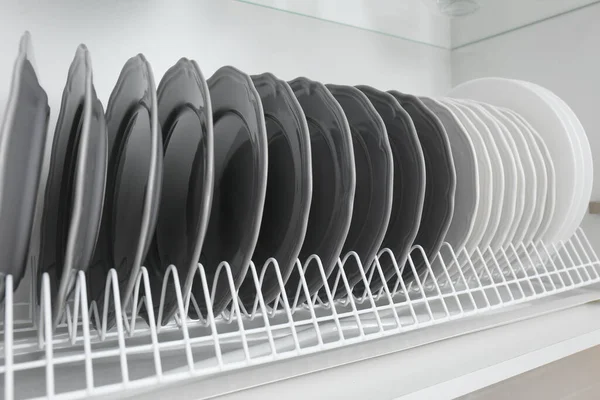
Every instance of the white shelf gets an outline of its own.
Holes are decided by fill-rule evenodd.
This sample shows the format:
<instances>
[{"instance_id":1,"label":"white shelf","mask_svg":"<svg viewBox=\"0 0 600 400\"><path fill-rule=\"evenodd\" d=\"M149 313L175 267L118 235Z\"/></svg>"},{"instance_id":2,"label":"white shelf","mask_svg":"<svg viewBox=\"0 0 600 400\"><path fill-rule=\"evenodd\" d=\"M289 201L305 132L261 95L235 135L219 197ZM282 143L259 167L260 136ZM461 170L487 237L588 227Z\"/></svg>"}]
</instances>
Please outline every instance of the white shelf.
<instances>
[{"instance_id":1,"label":"white shelf","mask_svg":"<svg viewBox=\"0 0 600 400\"><path fill-rule=\"evenodd\" d=\"M600 283L560 295L475 317L455 321L369 342L353 345L351 352L348 348L335 349L326 352L243 369L218 376L182 381L175 384L137 390L127 394L124 398L153 399L165 398L176 389L179 397L200 399L218 397L224 399L244 399L249 398L280 399L283 392L287 400L311 398L368 398L376 393L378 398L419 399L455 398L590 347L600 344L600 303L594 302L600 298Z\"/></svg>"},{"instance_id":2,"label":"white shelf","mask_svg":"<svg viewBox=\"0 0 600 400\"><path fill-rule=\"evenodd\" d=\"M464 395L493 384L590 348L600 344L600 330L597 323L590 324L590 320L597 322L600 311L600 306L597 302L529 321L525 321L509 326L501 333L497 333L497 337L503 337L507 343L503 343L502 349L510 349L513 345L512 340L517 332L539 335L540 332L551 331L559 327L558 332L552 334L550 339L541 341L543 347L532 349L519 355L507 353L509 357L505 356L506 360L488 366L484 365L474 371L425 388L398 398L407 400L411 399L453 398ZM537 336L529 338L523 336L523 340L537 340ZM563 322L569 318L568 326Z\"/></svg>"}]
</instances>

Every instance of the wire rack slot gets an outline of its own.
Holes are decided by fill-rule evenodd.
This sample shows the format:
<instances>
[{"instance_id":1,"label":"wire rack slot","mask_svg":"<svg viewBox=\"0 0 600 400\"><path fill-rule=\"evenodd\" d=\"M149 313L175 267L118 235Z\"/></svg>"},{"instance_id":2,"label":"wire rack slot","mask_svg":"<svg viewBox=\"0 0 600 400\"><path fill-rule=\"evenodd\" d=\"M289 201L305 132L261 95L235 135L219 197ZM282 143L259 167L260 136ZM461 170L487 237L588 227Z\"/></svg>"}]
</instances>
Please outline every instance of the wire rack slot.
<instances>
[{"instance_id":1,"label":"wire rack slot","mask_svg":"<svg viewBox=\"0 0 600 400\"><path fill-rule=\"evenodd\" d=\"M175 267L170 266L165 276L157 309L152 299L148 271L143 266L134 282L132 298L120 300L117 274L113 269L106 280L103 313L87 296L86 274L79 272L70 301L66 305L61 323L54 327L48 275L42 277L39 307L33 288L38 287L33 280L18 291L29 290L29 302L14 302L12 276L6 276L6 294L2 308L0 363L1 389L5 399L46 397L71 398L108 394L196 377L222 374L228 371L319 352L438 324L564 292L600 281L600 261L580 228L568 241L549 245L541 242L511 245L494 253L491 249L477 249L471 254L457 252L446 242L437 257L428 261L422 248L414 247L405 265L398 265L395 255L388 249L381 250L373 264L363 267L356 253L350 252L338 261L331 277L327 277L320 259L313 255L303 264L298 260L293 267L301 277L292 297L285 286L280 267L274 258L259 267L250 262L247 278L256 286L256 298L250 304L238 298L230 266L222 262L213 281L208 281L205 267L199 263L181 282ZM227 280L233 299L229 307L219 315L214 315L211 307L218 278ZM267 304L261 289L266 272L274 270L281 293L274 302ZM358 266L364 289L359 292L350 287L344 266L352 257ZM324 285L319 294L310 297L304 272L307 268L318 269ZM168 323L162 323L166 288L176 291L177 313ZM200 283L207 312L203 314L191 289L194 283ZM113 310L117 319L115 328L107 330L107 313ZM381 264L393 265L395 276L387 281ZM385 284L372 292L370 284L376 276ZM416 271L414 259L425 259L423 271ZM197 319L187 317L191 306L195 308ZM311 300L303 304L298 301L301 293ZM340 291L351 294L338 299ZM148 323L139 316L147 313Z\"/></svg>"}]
</instances>

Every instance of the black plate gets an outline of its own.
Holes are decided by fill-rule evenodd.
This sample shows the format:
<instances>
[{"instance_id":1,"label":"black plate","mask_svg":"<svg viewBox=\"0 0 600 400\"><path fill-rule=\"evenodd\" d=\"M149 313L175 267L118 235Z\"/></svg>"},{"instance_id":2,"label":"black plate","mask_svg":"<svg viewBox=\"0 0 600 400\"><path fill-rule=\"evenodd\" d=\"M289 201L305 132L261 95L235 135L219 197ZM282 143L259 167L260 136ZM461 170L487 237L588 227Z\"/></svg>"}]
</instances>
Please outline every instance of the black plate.
<instances>
[{"instance_id":1,"label":"black plate","mask_svg":"<svg viewBox=\"0 0 600 400\"><path fill-rule=\"evenodd\" d=\"M30 61L31 54L29 33L25 33L21 39L19 53L14 67L10 93L0 130L0 230L0 302L4 301L5 289L5 276L11 274L13 278L13 290L17 289L26 269L40 180L49 113L48 101L46 93L39 84L35 71Z\"/></svg>"},{"instance_id":2,"label":"black plate","mask_svg":"<svg viewBox=\"0 0 600 400\"><path fill-rule=\"evenodd\" d=\"M115 269L117 274L122 307L126 307L131 298L136 279L149 247L156 223L161 184L163 151L161 135L156 113L156 94L151 68L142 54L132 58L125 64L109 100L106 115L108 138L108 170L105 197L105 203L99 237L92 264L88 270L88 284L89 302L96 300L100 316L103 316L105 284L111 268ZM108 309L107 330L115 324L115 315L112 293L109 298Z\"/></svg>"},{"instance_id":3,"label":"black plate","mask_svg":"<svg viewBox=\"0 0 600 400\"><path fill-rule=\"evenodd\" d=\"M314 254L319 255L327 279L336 265L349 230L351 220L356 182L354 155L352 139L348 122L342 108L325 86L305 78L297 78L289 83L302 107L307 120L310 133L312 157L313 193L306 236L299 257L304 266L309 257ZM318 292L325 283L316 262L312 261L304 273L310 297ZM286 285L286 292L291 304L295 299L300 279L300 274L294 270ZM305 301L304 291L300 290L299 303Z\"/></svg>"},{"instance_id":4,"label":"black plate","mask_svg":"<svg viewBox=\"0 0 600 400\"><path fill-rule=\"evenodd\" d=\"M390 220L394 180L393 157L385 124L367 97L358 89L350 86L326 85L341 106L348 120L353 142L356 176L356 187L350 228L342 250L342 256L351 251L356 252L365 271L370 267L381 245ZM350 289L362 280L358 262L355 257L350 256L344 265L344 270ZM333 290L335 286L335 281L338 280L334 298L340 298L347 295L346 286L335 270L329 278L329 287ZM325 298L326 293L321 289L321 298Z\"/></svg>"},{"instance_id":5,"label":"black plate","mask_svg":"<svg viewBox=\"0 0 600 400\"><path fill-rule=\"evenodd\" d=\"M383 120L385 124L392 151L394 167L392 208L390 220L381 248L387 248L392 251L400 269L404 265L419 229L422 213L426 186L425 163L423 152L414 124L410 116L392 95L367 86L357 87L365 93ZM389 256L382 256L380 262L385 281L398 277L393 263ZM372 292L376 293L384 285L378 271L373 271L370 286ZM358 296L363 296L365 285L361 280L355 287L354 293Z\"/></svg>"},{"instance_id":6,"label":"black plate","mask_svg":"<svg viewBox=\"0 0 600 400\"><path fill-rule=\"evenodd\" d=\"M260 97L248 75L232 67L227 66L219 69L208 81L213 111L214 131L214 192L208 229L200 260L206 271L209 289L211 291L219 264L224 261L229 262L236 291L245 277L258 237L266 191L268 160L265 122ZM216 316L226 308L232 297L224 268L220 273L213 302L213 311ZM192 290L200 309L203 314L207 311L205 299L200 279L195 279ZM197 317L195 308L190 305L189 314L193 317Z\"/></svg>"},{"instance_id":7,"label":"black plate","mask_svg":"<svg viewBox=\"0 0 600 400\"><path fill-rule=\"evenodd\" d=\"M267 189L259 237L252 259L255 264L260 279L262 268L267 260L272 257L278 262L284 285L293 269L305 237L312 194L312 177L310 139L307 122L301 107L293 92L288 84L269 73L251 77L261 98L266 124L269 155ZM270 265L265 272L261 290L265 303L269 303L277 297L281 290L274 267ZM253 277L249 273L239 291L239 295L248 310L253 308L256 297L256 288Z\"/></svg>"},{"instance_id":8,"label":"black plate","mask_svg":"<svg viewBox=\"0 0 600 400\"><path fill-rule=\"evenodd\" d=\"M428 259L432 261L439 252L452 218L454 206L454 198L456 186L456 175L449 141L443 126L440 121L417 97L394 91L388 92L395 97L412 118L419 138L425 159L426 175L426 186L423 210L419 230L414 244L422 246ZM419 252L413 252L412 255L416 270L419 275L425 264ZM403 275L406 279L413 275L409 265L405 264Z\"/></svg>"},{"instance_id":9,"label":"black plate","mask_svg":"<svg viewBox=\"0 0 600 400\"><path fill-rule=\"evenodd\" d=\"M92 73L90 56L86 47L82 45L78 48L69 70L53 141L48 180L46 186L41 228L41 244L38 271L38 291L41 285L42 273L49 273L55 320L59 320L62 314L62 308L73 286L78 271L86 271L93 256L101 221L107 169L107 134L103 106L97 98L92 83Z\"/></svg>"},{"instance_id":10,"label":"black plate","mask_svg":"<svg viewBox=\"0 0 600 400\"><path fill-rule=\"evenodd\" d=\"M196 62L183 58L166 72L158 87L158 119L162 129L164 145L163 174L163 185L154 240L145 262L149 270L155 316L158 312L163 282L167 268L171 265L176 266L182 289L190 271L197 265L207 229L213 190L214 167L213 152L213 132L212 109L208 86ZM165 293L162 323L166 323L173 315L178 308L172 278L169 278Z\"/></svg>"}]
</instances>

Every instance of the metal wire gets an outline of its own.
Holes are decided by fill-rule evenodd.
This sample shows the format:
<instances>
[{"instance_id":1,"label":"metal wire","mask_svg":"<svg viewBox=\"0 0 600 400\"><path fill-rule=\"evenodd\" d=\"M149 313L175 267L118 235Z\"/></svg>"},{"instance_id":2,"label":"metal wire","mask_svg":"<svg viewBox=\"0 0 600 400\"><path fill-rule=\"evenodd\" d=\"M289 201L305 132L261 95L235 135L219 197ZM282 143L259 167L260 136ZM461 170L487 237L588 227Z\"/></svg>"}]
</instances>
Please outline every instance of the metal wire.
<instances>
[{"instance_id":1,"label":"metal wire","mask_svg":"<svg viewBox=\"0 0 600 400\"><path fill-rule=\"evenodd\" d=\"M523 243L494 252L490 249L477 249L470 255L463 248L457 252L446 242L435 260L428 260L423 249L415 245L405 265L398 265L395 255L388 249L381 250L374 262L365 268L355 252L348 253L337 262L334 279L329 280L319 257L313 255L303 263L297 261L294 267L301 276L290 305L280 266L275 259L269 259L260 269L250 262L248 274L257 289L255 301L249 306L238 298L230 265L224 262L219 265L212 282L207 281L206 267L198 263L181 285L176 266L170 266L164 278L158 311L155 317L148 274L143 266L134 281L131 300L122 308L116 271L112 269L106 281L103 314L99 314L96 302L88 303L86 277L82 271L78 273L71 301L65 305L62 323L54 328L48 275L43 275L38 307L35 293L30 292L28 304L13 303L13 277L7 275L2 324L0 330L4 346L0 350L0 375L5 399L38 397L77 398L110 393L200 376L213 375L240 368L313 353L396 334L560 293L600 281L600 262L584 232L580 228L569 241L557 244ZM229 308L218 316L211 311L219 276L228 281L228 289L234 294ZM266 304L261 290L267 269L274 270L281 293L273 303ZM354 295L344 267L351 257L358 268L365 291ZM324 285L321 295L310 295L304 273L309 268L318 270ZM170 322L163 324L163 309L167 287L176 292L177 312ZM371 291L370 283L376 273L384 283L383 259L390 260L395 275L376 292ZM200 281L207 313L201 313L191 289L196 280ZM117 322L115 329L107 330L108 307L113 304ZM18 307L28 310L28 320L15 320L14 310ZM412 258L417 255L425 260L424 269L418 272ZM99 373L110 367L113 379L98 379ZM403 268L410 268L414 275L410 282L403 280ZM186 316L190 307L194 307L199 318L194 321ZM68 379L74 370L81 373L81 379ZM336 300L339 290L351 295ZM139 317L143 309L147 315L148 323ZM32 283L28 289L32 290L38 286ZM310 299L300 304L300 298Z\"/></svg>"}]
</instances>

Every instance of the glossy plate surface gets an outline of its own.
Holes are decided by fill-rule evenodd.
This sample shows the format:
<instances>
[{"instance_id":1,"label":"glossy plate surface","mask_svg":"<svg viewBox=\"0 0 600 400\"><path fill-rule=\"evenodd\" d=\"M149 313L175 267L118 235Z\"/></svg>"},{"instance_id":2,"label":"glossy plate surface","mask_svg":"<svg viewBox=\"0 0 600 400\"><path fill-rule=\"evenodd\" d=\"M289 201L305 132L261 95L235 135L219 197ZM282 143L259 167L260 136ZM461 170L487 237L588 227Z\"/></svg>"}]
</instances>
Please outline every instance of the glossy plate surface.
<instances>
[{"instance_id":1,"label":"glossy plate surface","mask_svg":"<svg viewBox=\"0 0 600 400\"><path fill-rule=\"evenodd\" d=\"M256 247L252 259L257 269L258 277L262 275L265 262L272 257L277 260L284 284L292 273L306 233L312 196L312 162L308 124L301 107L288 83L277 78L272 74L267 73L251 77L261 99L266 123L269 156L268 167L267 189L260 231ZM267 265L261 290L265 303L269 303L276 299L281 290L274 267ZM257 296L256 288L253 277L249 274L240 288L240 297L249 312L254 307Z\"/></svg>"},{"instance_id":2,"label":"glossy plate surface","mask_svg":"<svg viewBox=\"0 0 600 400\"><path fill-rule=\"evenodd\" d=\"M478 205L472 230L465 245L468 254L473 256L474 251L478 246L483 252L489 244L488 237L485 237L486 230L489 223L492 211L492 200L494 189L494 175L492 171L492 161L487 147L480 130L484 128L482 123L473 116L468 109L462 105L444 98L443 102L454 114L462 123L472 141L474 148L477 162L479 195Z\"/></svg>"},{"instance_id":3,"label":"glossy plate surface","mask_svg":"<svg viewBox=\"0 0 600 400\"><path fill-rule=\"evenodd\" d=\"M550 225L546 233L547 240L552 243L566 238L571 215L569 211L580 206L577 203L578 196L577 181L579 163L577 159L579 152L575 150L577 145L574 138L566 131L564 123L551 105L534 89L517 81L500 78L483 78L466 82L453 89L450 96L454 97L474 99L513 110L523 117L536 129L546 143L556 169L556 200L555 211Z\"/></svg>"},{"instance_id":4,"label":"glossy plate surface","mask_svg":"<svg viewBox=\"0 0 600 400\"><path fill-rule=\"evenodd\" d=\"M150 245L156 223L162 179L162 139L157 117L156 91L151 68L144 56L140 54L128 60L122 70L108 103L106 116L108 139L108 168L104 208L99 236L92 263L88 271L88 283L89 301L95 300L101 316L104 310L105 282L111 268L115 268L120 290L122 307L126 307L131 298L135 282ZM108 307L107 330L115 324L114 306L111 295Z\"/></svg>"},{"instance_id":5,"label":"glossy plate surface","mask_svg":"<svg viewBox=\"0 0 600 400\"><path fill-rule=\"evenodd\" d=\"M456 185L453 216L444 240L449 243L457 254L463 250L472 232L479 204L479 171L473 142L460 118L454 114L453 110L439 101L428 98L420 98L423 102L440 120L444 127L450 143L456 174ZM468 253L473 249L467 249Z\"/></svg>"},{"instance_id":6,"label":"glossy plate surface","mask_svg":"<svg viewBox=\"0 0 600 400\"><path fill-rule=\"evenodd\" d=\"M393 157L385 125L382 119L365 94L355 87L336 85L327 85L327 87L344 110L351 130L356 170L356 187L351 225L342 252L343 256L352 251L356 253L365 271L369 269L383 241L390 220L393 196ZM349 288L352 289L362 278L357 258L351 255L343 266ZM348 294L345 284L337 272L330 276L329 285L335 292L335 297L339 298Z\"/></svg>"},{"instance_id":7,"label":"glossy plate surface","mask_svg":"<svg viewBox=\"0 0 600 400\"><path fill-rule=\"evenodd\" d=\"M389 91L408 113L412 119L418 135L424 155L426 171L426 187L423 210L418 233L413 245L422 246L428 259L432 260L437 256L452 220L456 187L456 174L453 157L449 140L444 128L438 117L423 104L417 97L394 91ZM421 273L425 264L417 252L413 252L416 273ZM403 276L412 276L411 266L405 264Z\"/></svg>"},{"instance_id":8,"label":"glossy plate surface","mask_svg":"<svg viewBox=\"0 0 600 400\"><path fill-rule=\"evenodd\" d=\"M40 287L43 272L49 273L52 300L54 307L55 321L59 320L62 314L62 308L73 286L78 271L86 271L92 259L101 223L107 170L107 134L104 112L101 102L97 99L92 80L92 70L90 56L86 46L80 45L71 64L62 98L61 108L53 140L48 179L46 185L44 206L41 229L41 244L38 271L38 291Z\"/></svg>"},{"instance_id":9,"label":"glossy plate surface","mask_svg":"<svg viewBox=\"0 0 600 400\"><path fill-rule=\"evenodd\" d=\"M333 271L339 258L350 227L356 183L354 152L349 125L342 108L327 88L320 83L304 78L297 78L289 83L304 112L309 127L312 155L313 193L306 235L299 257L303 266L313 254L319 256L326 279ZM316 260L308 264L305 274L309 296L316 293L325 284ZM299 285L300 281L300 274L293 270L286 285L286 290L290 303L294 303L297 296L299 302L303 302L307 297Z\"/></svg>"},{"instance_id":10,"label":"glossy plate surface","mask_svg":"<svg viewBox=\"0 0 600 400\"><path fill-rule=\"evenodd\" d=\"M526 126L531 133L541 153L544 163L547 175L547 179L546 200L544 204L542 217L538 228L532 240L546 240L548 228L551 224L555 208L556 198L556 177L555 168L549 151L545 143L537 131L522 117L518 114L513 112L513 116Z\"/></svg>"},{"instance_id":11,"label":"glossy plate surface","mask_svg":"<svg viewBox=\"0 0 600 400\"><path fill-rule=\"evenodd\" d=\"M180 283L183 288L190 272L198 263L208 224L213 191L214 165L214 154L212 108L208 86L198 66L195 61L182 58L166 72L158 87L157 93L158 111L158 120L161 127L164 145L163 174L163 184L154 240L145 262L150 274L155 315L158 311L164 278L170 264L176 266ZM161 323L166 323L177 309L175 291L171 278L165 290L164 306Z\"/></svg>"},{"instance_id":12,"label":"glossy plate surface","mask_svg":"<svg viewBox=\"0 0 600 400\"><path fill-rule=\"evenodd\" d=\"M224 260L230 265L235 290L239 288L246 275L257 241L261 223L266 192L268 161L267 139L264 114L259 95L248 75L230 66L219 68L208 80L213 113L214 133L214 190L209 222L200 260L205 269L209 286L216 282L215 295L212 306L213 311L216 316L226 308L232 297L225 269L219 267ZM196 279L191 290L199 306L199 311L206 316L207 306L200 279ZM193 317L197 317L197 310L190 305L189 313Z\"/></svg>"},{"instance_id":13,"label":"glossy plate surface","mask_svg":"<svg viewBox=\"0 0 600 400\"><path fill-rule=\"evenodd\" d=\"M469 108L476 116L480 118L489 131L490 137L494 141L500 157L500 163L496 163L496 168L502 168L502 172L497 173L502 175L504 179L503 191L497 193L498 198L494 203L495 205L493 215L495 214L494 223L490 227L488 234L492 235L489 246L494 255L501 249L505 242L514 217L515 210L517 199L517 167L514 154L498 121L482 106L479 103L467 100L456 100L463 104Z\"/></svg>"},{"instance_id":14,"label":"glossy plate surface","mask_svg":"<svg viewBox=\"0 0 600 400\"><path fill-rule=\"evenodd\" d=\"M396 262L400 269L405 265L409 252L418 232L423 210L426 186L425 163L423 151L413 121L410 116L392 95L367 86L357 87L366 94L385 124L393 156L393 192L391 217L380 249L390 249L396 258ZM390 257L382 256L379 261L385 281L397 279L397 272L393 261ZM382 286L382 279L378 272L373 270L371 279L370 288L372 292L377 292ZM355 293L359 296L364 295L364 282L359 282L355 287Z\"/></svg>"},{"instance_id":15,"label":"glossy plate surface","mask_svg":"<svg viewBox=\"0 0 600 400\"><path fill-rule=\"evenodd\" d=\"M26 270L29 249L39 187L47 132L48 117L50 112L46 93L39 84L32 60L32 53L29 33L25 33L21 39L18 55L14 65L11 87L4 115L0 128L0 283L0 298L4 299L4 277L10 273L13 277L13 289L17 288Z\"/></svg>"},{"instance_id":16,"label":"glossy plate surface","mask_svg":"<svg viewBox=\"0 0 600 400\"><path fill-rule=\"evenodd\" d=\"M527 228L523 233L522 241L529 244L533 239L539 229L544 212L548 190L548 182L546 166L541 150L532 132L528 126L521 121L513 111L506 109L499 108L498 110L510 120L511 120L518 129L522 132L523 136L527 143L533 163L536 177L536 187L535 202L532 206L531 213L531 219Z\"/></svg>"},{"instance_id":17,"label":"glossy plate surface","mask_svg":"<svg viewBox=\"0 0 600 400\"><path fill-rule=\"evenodd\" d=\"M566 127L570 134L578 143L578 147L580 155L578 159L579 163L579 167L582 172L578 174L579 196L576 206L572 208L571 222L566 231L565 237L569 237L579 226L587 210L591 195L593 183L593 162L592 153L588 138L584 129L581 123L571 108L559 97L548 89L530 82L525 82L530 86L537 91L548 101L549 101L558 114L565 123Z\"/></svg>"},{"instance_id":18,"label":"glossy plate surface","mask_svg":"<svg viewBox=\"0 0 600 400\"><path fill-rule=\"evenodd\" d=\"M512 121L499 111L497 107L482 103L482 105L497 121L503 131L505 132L507 140L512 149L516 162L518 175L517 188L517 201L515 211L515 215L507 236L507 240L505 246L511 243L516 246L521 243L530 223L536 201L537 183L537 178L530 151L521 131Z\"/></svg>"}]
</instances>

